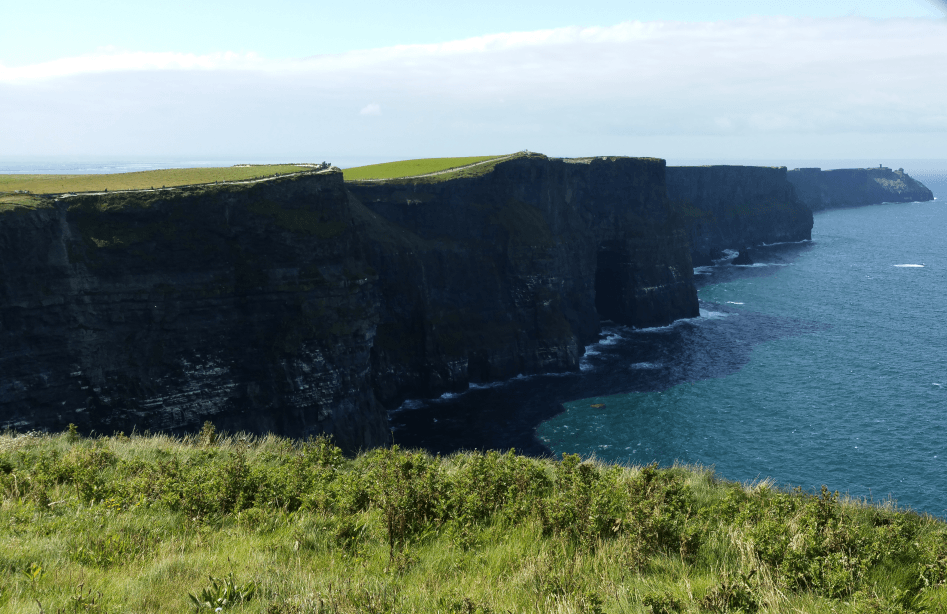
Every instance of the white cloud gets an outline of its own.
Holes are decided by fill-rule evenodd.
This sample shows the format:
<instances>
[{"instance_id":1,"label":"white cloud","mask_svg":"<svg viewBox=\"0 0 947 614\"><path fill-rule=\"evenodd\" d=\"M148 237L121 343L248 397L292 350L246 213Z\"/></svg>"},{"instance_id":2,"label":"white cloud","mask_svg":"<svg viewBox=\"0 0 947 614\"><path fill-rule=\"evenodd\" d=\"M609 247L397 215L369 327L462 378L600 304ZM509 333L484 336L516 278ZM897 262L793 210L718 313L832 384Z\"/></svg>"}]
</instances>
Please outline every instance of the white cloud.
<instances>
[{"instance_id":1,"label":"white cloud","mask_svg":"<svg viewBox=\"0 0 947 614\"><path fill-rule=\"evenodd\" d=\"M781 142L819 147L853 133L889 136L877 140L892 146L941 142L947 129L947 82L942 77L947 61L947 21L928 19L878 20L850 17L831 19L755 18L724 22L630 22L603 28L570 28L491 35L433 45L410 45L291 60L269 60L250 54L102 53L19 68L0 68L0 155L97 150L182 152L240 148L244 151L304 151L314 143L331 154L357 150L410 155L516 150L524 146L551 153L619 153L669 155L663 151L640 151L644 144L718 142L724 147L769 147L776 156ZM381 105L364 101L383 97L393 120L380 127L358 122L350 109L361 108L359 115L380 115Z\"/></svg>"}]
</instances>

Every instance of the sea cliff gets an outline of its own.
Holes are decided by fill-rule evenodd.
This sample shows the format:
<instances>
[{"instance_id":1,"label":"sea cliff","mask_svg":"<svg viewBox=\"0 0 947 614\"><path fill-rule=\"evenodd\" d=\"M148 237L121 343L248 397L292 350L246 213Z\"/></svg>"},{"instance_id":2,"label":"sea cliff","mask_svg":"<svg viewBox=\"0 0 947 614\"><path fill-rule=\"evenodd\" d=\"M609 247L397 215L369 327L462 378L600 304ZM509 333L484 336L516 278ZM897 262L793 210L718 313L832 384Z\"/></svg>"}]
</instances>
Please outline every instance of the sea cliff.
<instances>
[{"instance_id":1,"label":"sea cliff","mask_svg":"<svg viewBox=\"0 0 947 614\"><path fill-rule=\"evenodd\" d=\"M669 198L684 212L691 246L691 255L695 266L707 265L724 256L724 250L738 250L766 243L787 242L811 239L813 220L811 211L798 197L792 185L787 179L787 168L781 167L722 166L667 167L667 182Z\"/></svg>"},{"instance_id":2,"label":"sea cliff","mask_svg":"<svg viewBox=\"0 0 947 614\"><path fill-rule=\"evenodd\" d=\"M0 425L20 429L61 428L70 423L98 432L194 429L206 419L231 430L271 431L299 436L328 432L348 451L387 442L386 410L410 395L430 396L520 374L577 369L584 346L594 340L602 317L633 326L655 326L698 314L684 215L668 200L663 160L618 158L559 160L531 154L503 162L480 176L345 184L339 171L312 172L249 184L48 198L26 205L0 209Z\"/></svg>"},{"instance_id":3,"label":"sea cliff","mask_svg":"<svg viewBox=\"0 0 947 614\"><path fill-rule=\"evenodd\" d=\"M933 193L925 186L905 173L903 169L894 170L884 167L879 168L822 170L818 168L798 168L788 172L788 180L794 185L799 196L811 210L816 211L827 209L852 207L891 202L933 201Z\"/></svg>"}]
</instances>

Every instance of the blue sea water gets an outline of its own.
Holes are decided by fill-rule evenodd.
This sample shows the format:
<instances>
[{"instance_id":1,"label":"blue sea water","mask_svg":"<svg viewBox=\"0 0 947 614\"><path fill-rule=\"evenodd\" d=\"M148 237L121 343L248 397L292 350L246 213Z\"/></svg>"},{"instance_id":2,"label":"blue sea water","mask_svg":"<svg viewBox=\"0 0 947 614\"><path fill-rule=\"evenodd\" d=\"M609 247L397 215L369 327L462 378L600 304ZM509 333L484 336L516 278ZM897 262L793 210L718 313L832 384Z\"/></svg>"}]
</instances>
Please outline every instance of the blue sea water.
<instances>
[{"instance_id":1,"label":"blue sea water","mask_svg":"<svg viewBox=\"0 0 947 614\"><path fill-rule=\"evenodd\" d=\"M724 265L702 269L699 293L703 315L725 321L731 335L745 333L761 315L772 319L772 325L796 328L784 337L754 345L746 364L734 372L708 377L687 378L667 388L584 398L564 403L564 412L540 425L536 435L555 452L578 453L621 462L697 463L712 466L725 478L744 481L770 477L782 484L814 489L822 485L859 497L881 500L890 496L905 505L940 516L947 512L947 237L947 202L940 200L926 203L890 204L816 213L812 242L791 253L782 245L756 251L757 266L747 267ZM660 331L623 331L623 337L677 335L676 329L687 328L691 343L701 343L708 322L684 322ZM660 362L638 368L664 369L684 366ZM708 347L695 358L704 361L711 351ZM695 359L686 355L670 361Z\"/></svg>"}]
</instances>

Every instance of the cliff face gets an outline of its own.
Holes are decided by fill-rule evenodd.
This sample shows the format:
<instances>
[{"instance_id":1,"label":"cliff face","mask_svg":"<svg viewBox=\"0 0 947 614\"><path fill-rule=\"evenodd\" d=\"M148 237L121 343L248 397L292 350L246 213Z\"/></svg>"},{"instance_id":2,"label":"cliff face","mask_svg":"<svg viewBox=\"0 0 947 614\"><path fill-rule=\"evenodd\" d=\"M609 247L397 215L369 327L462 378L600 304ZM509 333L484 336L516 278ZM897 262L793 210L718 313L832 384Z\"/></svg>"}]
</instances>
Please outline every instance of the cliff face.
<instances>
[{"instance_id":1,"label":"cliff face","mask_svg":"<svg viewBox=\"0 0 947 614\"><path fill-rule=\"evenodd\" d=\"M3 426L61 428L70 422L98 431L193 428L209 418L221 427L297 434L331 432L348 449L378 444L386 434L384 414L371 392L370 356L377 318L376 276L364 258L360 232L338 172L242 186L62 198L36 210L20 208L0 212L0 420Z\"/></svg>"},{"instance_id":2,"label":"cliff face","mask_svg":"<svg viewBox=\"0 0 947 614\"><path fill-rule=\"evenodd\" d=\"M788 183L786 167L710 166L697 167L667 167L668 197L684 211L695 266L710 264L712 260L721 257L724 249L736 250L765 243L810 240L813 223L812 213L797 196L792 184Z\"/></svg>"},{"instance_id":3,"label":"cliff face","mask_svg":"<svg viewBox=\"0 0 947 614\"><path fill-rule=\"evenodd\" d=\"M502 163L481 177L440 182L425 180L348 184L353 195L379 217L394 224L400 231L373 241L372 266L379 271L383 304L373 356L376 390L386 404L407 396L428 396L466 388L469 383L503 379L517 374L575 370L585 346L594 340L602 317L635 326L652 326L699 315L682 219L669 205L665 194L663 161L621 158L562 160L533 156Z\"/></svg>"},{"instance_id":4,"label":"cliff face","mask_svg":"<svg viewBox=\"0 0 947 614\"><path fill-rule=\"evenodd\" d=\"M934 200L933 194L926 186L910 177L902 169L894 170L884 167L861 169L840 169L824 171L818 168L802 168L789 171L788 180L794 185L799 196L811 210L817 211L825 209L861 206L889 202L909 202Z\"/></svg>"},{"instance_id":5,"label":"cliff face","mask_svg":"<svg viewBox=\"0 0 947 614\"><path fill-rule=\"evenodd\" d=\"M273 431L298 436L328 431L348 450L383 444L388 438L384 407L412 395L432 395L518 374L576 369L584 346L594 340L601 316L636 326L660 325L699 313L683 221L666 197L663 161L626 159L555 160L534 156L502 162L483 176L439 182L423 180L345 185L339 172L310 173L242 186L222 186L48 199L36 207L0 207L0 427L61 429L70 422L99 431L196 429L206 418L229 430Z\"/></svg>"}]
</instances>

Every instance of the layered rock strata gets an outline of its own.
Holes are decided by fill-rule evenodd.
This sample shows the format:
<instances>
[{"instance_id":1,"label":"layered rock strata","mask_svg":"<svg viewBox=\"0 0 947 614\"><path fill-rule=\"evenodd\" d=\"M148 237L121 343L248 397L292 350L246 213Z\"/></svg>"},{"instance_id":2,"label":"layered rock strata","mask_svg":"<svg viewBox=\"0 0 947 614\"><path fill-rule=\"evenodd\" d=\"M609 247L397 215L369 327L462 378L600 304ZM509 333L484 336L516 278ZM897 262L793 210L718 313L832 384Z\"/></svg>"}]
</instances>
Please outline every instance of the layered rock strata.
<instances>
[{"instance_id":1,"label":"layered rock strata","mask_svg":"<svg viewBox=\"0 0 947 614\"><path fill-rule=\"evenodd\" d=\"M220 428L300 435L331 433L348 451L384 444L388 439L385 409L412 395L430 396L520 374L577 369L584 346L594 340L602 317L636 326L654 326L698 314L684 217L667 199L662 160L609 158L558 160L532 155L503 162L478 177L344 184L340 171L314 172L251 184L50 198L32 206L0 207L0 427L61 429L70 422L99 432L194 429L209 418Z\"/></svg>"},{"instance_id":2,"label":"layered rock strata","mask_svg":"<svg viewBox=\"0 0 947 614\"><path fill-rule=\"evenodd\" d=\"M879 168L822 170L818 168L799 168L788 172L788 180L794 185L799 196L811 210L816 211L834 208L844 208L891 202L923 202L935 199L932 192L925 186L905 173L903 169L894 170L884 167Z\"/></svg>"},{"instance_id":3,"label":"layered rock strata","mask_svg":"<svg viewBox=\"0 0 947 614\"><path fill-rule=\"evenodd\" d=\"M724 256L724 250L739 250L767 243L800 241L810 239L813 222L812 212L798 197L792 184L788 181L786 167L721 166L667 167L668 197L683 211L690 239L692 260L696 266L707 265Z\"/></svg>"},{"instance_id":4,"label":"layered rock strata","mask_svg":"<svg viewBox=\"0 0 947 614\"><path fill-rule=\"evenodd\" d=\"M383 301L373 358L376 390L386 405L406 396L433 396L445 391L466 389L468 383L492 381L517 375L577 369L584 346L594 341L602 318L634 326L656 326L699 315L683 219L666 199L663 160L620 158L560 160L534 155L502 163L483 176L441 182L429 179L348 184L350 192L375 214L399 230L373 241L371 263L379 272Z\"/></svg>"}]
</instances>

